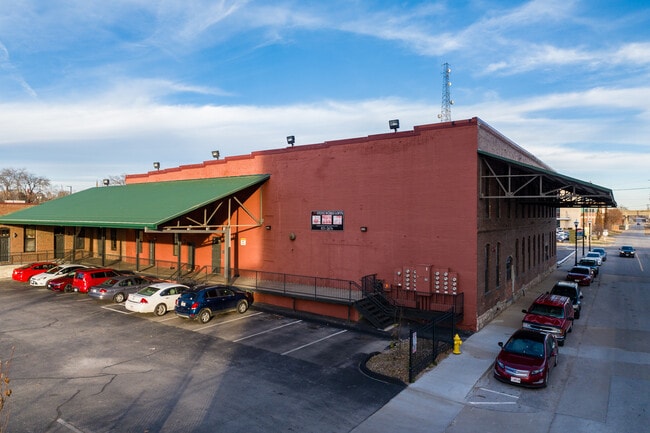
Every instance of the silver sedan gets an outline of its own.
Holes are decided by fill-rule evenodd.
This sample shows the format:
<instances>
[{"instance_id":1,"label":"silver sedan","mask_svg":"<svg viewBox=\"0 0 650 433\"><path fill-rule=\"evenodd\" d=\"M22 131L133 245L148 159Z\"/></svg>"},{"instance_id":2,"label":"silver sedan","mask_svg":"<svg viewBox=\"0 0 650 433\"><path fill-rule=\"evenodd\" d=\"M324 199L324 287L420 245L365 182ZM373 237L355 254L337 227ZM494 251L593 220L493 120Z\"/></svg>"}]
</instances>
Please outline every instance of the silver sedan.
<instances>
[{"instance_id":1,"label":"silver sedan","mask_svg":"<svg viewBox=\"0 0 650 433\"><path fill-rule=\"evenodd\" d=\"M121 303L125 301L129 294L135 293L148 285L158 281L151 278L137 275L128 275L126 276L119 276L111 278L98 285L91 287L88 293L88 295L92 298L100 300L112 300L116 303Z\"/></svg>"}]
</instances>

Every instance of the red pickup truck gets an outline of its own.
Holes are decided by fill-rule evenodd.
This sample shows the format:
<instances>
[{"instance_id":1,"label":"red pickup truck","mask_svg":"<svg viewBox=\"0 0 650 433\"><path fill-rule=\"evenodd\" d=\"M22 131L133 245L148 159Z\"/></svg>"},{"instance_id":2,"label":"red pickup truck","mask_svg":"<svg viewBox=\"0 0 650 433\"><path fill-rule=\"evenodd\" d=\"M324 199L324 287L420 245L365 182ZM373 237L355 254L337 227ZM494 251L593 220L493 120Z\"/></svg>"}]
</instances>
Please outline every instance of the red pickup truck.
<instances>
[{"instance_id":1,"label":"red pickup truck","mask_svg":"<svg viewBox=\"0 0 650 433\"><path fill-rule=\"evenodd\" d=\"M566 334L571 332L574 318L574 311L571 299L567 297L563 296L548 294L542 294L531 305L528 310L522 310L525 315L522 321L522 328L551 334L555 335L559 345L563 345L566 338Z\"/></svg>"}]
</instances>

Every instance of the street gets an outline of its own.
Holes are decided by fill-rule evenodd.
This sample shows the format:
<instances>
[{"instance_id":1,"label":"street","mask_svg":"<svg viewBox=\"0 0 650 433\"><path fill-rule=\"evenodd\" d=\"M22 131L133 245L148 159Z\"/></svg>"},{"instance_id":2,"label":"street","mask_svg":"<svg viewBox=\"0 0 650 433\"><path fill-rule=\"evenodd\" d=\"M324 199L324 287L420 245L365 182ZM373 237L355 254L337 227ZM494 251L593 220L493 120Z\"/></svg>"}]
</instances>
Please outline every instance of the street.
<instances>
[{"instance_id":1,"label":"street","mask_svg":"<svg viewBox=\"0 0 650 433\"><path fill-rule=\"evenodd\" d=\"M582 317L574 322L573 331L560 351L559 366L554 370L548 388L537 390L517 387L497 381L490 370L481 378L467 398L466 405L446 431L448 433L475 433L478 425L483 433L548 432L645 432L650 422L648 410L650 402L650 318L647 313L650 302L650 238L644 235L643 230L631 230L616 237L614 244L607 245L608 258L594 284L582 288L584 296ZM517 324L523 314L517 309L510 308L499 318L506 323ZM636 246L637 258L618 257L617 248L623 244ZM548 280L550 290L553 279L561 279L573 264L573 260L567 260ZM566 244L563 248L574 250L574 246ZM582 253L580 243L577 252Z\"/></svg>"}]
</instances>

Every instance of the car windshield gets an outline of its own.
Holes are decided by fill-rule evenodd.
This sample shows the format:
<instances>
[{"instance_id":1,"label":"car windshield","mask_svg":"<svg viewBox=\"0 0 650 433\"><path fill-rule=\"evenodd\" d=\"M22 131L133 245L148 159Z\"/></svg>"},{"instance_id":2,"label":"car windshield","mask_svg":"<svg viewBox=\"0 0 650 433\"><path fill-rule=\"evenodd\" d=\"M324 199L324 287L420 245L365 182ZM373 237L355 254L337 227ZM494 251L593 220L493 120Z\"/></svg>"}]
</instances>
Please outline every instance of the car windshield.
<instances>
[{"instance_id":1,"label":"car windshield","mask_svg":"<svg viewBox=\"0 0 650 433\"><path fill-rule=\"evenodd\" d=\"M149 286L139 291L138 294L146 296L150 296L154 294L160 290L159 288Z\"/></svg>"},{"instance_id":2,"label":"car windshield","mask_svg":"<svg viewBox=\"0 0 650 433\"><path fill-rule=\"evenodd\" d=\"M529 313L533 314L546 316L558 318L563 318L564 316L563 312L564 312L562 307L553 306L542 304L534 304L529 311Z\"/></svg>"},{"instance_id":3,"label":"car windshield","mask_svg":"<svg viewBox=\"0 0 650 433\"><path fill-rule=\"evenodd\" d=\"M118 280L114 278L111 278L101 283L101 285L106 286L111 286L115 285L118 281Z\"/></svg>"},{"instance_id":4,"label":"car windshield","mask_svg":"<svg viewBox=\"0 0 650 433\"><path fill-rule=\"evenodd\" d=\"M552 290L552 294L563 296L571 298L575 296L575 291L569 288L563 287L556 287Z\"/></svg>"},{"instance_id":5,"label":"car windshield","mask_svg":"<svg viewBox=\"0 0 650 433\"><path fill-rule=\"evenodd\" d=\"M588 259L581 259L579 262L580 265L592 266L596 265L596 262L594 260Z\"/></svg>"},{"instance_id":6,"label":"car windshield","mask_svg":"<svg viewBox=\"0 0 650 433\"><path fill-rule=\"evenodd\" d=\"M540 358L544 358L544 346L543 341L537 341L524 338L514 338L509 340L507 344L504 346L504 350L510 353L529 356Z\"/></svg>"},{"instance_id":7,"label":"car windshield","mask_svg":"<svg viewBox=\"0 0 650 433\"><path fill-rule=\"evenodd\" d=\"M633 247L629 246L623 246L622 245L621 250L626 251L632 251L633 249Z\"/></svg>"},{"instance_id":8,"label":"car windshield","mask_svg":"<svg viewBox=\"0 0 650 433\"><path fill-rule=\"evenodd\" d=\"M64 269L60 266L56 266L52 268L51 268L46 271L46 273L51 274L55 274L61 270Z\"/></svg>"},{"instance_id":9,"label":"car windshield","mask_svg":"<svg viewBox=\"0 0 650 433\"><path fill-rule=\"evenodd\" d=\"M582 274L589 274L590 270L588 268L584 267L575 267L570 270L571 273Z\"/></svg>"}]
</instances>

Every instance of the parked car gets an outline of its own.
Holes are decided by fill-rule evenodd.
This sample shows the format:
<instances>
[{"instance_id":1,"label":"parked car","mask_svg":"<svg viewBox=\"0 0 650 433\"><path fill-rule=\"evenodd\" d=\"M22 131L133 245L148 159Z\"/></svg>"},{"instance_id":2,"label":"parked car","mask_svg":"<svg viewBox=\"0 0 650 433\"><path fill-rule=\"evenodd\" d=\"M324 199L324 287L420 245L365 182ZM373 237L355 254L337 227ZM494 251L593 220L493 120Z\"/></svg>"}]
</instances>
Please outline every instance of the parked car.
<instances>
[{"instance_id":1,"label":"parked car","mask_svg":"<svg viewBox=\"0 0 650 433\"><path fill-rule=\"evenodd\" d=\"M574 319L579 319L581 314L581 310L583 295L579 286L577 283L569 281L557 281L549 293L554 295L565 296L570 298L573 306L574 314Z\"/></svg>"},{"instance_id":2,"label":"parked car","mask_svg":"<svg viewBox=\"0 0 650 433\"><path fill-rule=\"evenodd\" d=\"M626 246L621 246L619 250L619 256L624 257L634 257L635 255L635 249L633 246L625 245Z\"/></svg>"},{"instance_id":3,"label":"parked car","mask_svg":"<svg viewBox=\"0 0 650 433\"><path fill-rule=\"evenodd\" d=\"M581 266L585 266L591 268L593 275L594 279L599 273L599 266L597 261L593 258L583 258L579 260L578 265Z\"/></svg>"},{"instance_id":4,"label":"parked car","mask_svg":"<svg viewBox=\"0 0 650 433\"><path fill-rule=\"evenodd\" d=\"M137 292L147 286L157 281L152 278L135 275L123 275L110 278L99 284L90 288L88 295L94 299L103 300L112 300L116 303L122 303L127 299L128 295Z\"/></svg>"},{"instance_id":5,"label":"parked car","mask_svg":"<svg viewBox=\"0 0 650 433\"><path fill-rule=\"evenodd\" d=\"M590 251L592 252L588 252L584 257L587 258L591 258L597 261L598 266L601 266L602 264L602 257L599 252Z\"/></svg>"},{"instance_id":6,"label":"parked car","mask_svg":"<svg viewBox=\"0 0 650 433\"><path fill-rule=\"evenodd\" d=\"M12 279L18 281L23 282L27 282L33 276L47 271L48 270L57 266L57 264L53 262L44 262L36 262L24 265L17 268L13 269L12 274Z\"/></svg>"},{"instance_id":7,"label":"parked car","mask_svg":"<svg viewBox=\"0 0 650 433\"><path fill-rule=\"evenodd\" d=\"M603 262L607 260L607 253L605 249L604 248L596 247L597 248L592 248L591 251L598 252L601 256Z\"/></svg>"},{"instance_id":8,"label":"parked car","mask_svg":"<svg viewBox=\"0 0 650 433\"><path fill-rule=\"evenodd\" d=\"M551 370L557 365L559 352L558 344L554 335L523 329L514 332L505 344L501 342L497 343L501 349L495 360L494 369L494 377L504 382L533 387L543 387L547 386Z\"/></svg>"},{"instance_id":9,"label":"parked car","mask_svg":"<svg viewBox=\"0 0 650 433\"><path fill-rule=\"evenodd\" d=\"M593 280L593 272L591 268L587 266L579 266L579 265L571 268L567 274L567 280L576 282L581 285L590 285Z\"/></svg>"},{"instance_id":10,"label":"parked car","mask_svg":"<svg viewBox=\"0 0 650 433\"><path fill-rule=\"evenodd\" d=\"M124 306L127 310L140 313L152 313L158 316L162 316L168 311L173 310L177 299L185 290L189 290L187 286L175 283L156 283L147 286L134 294L129 294Z\"/></svg>"},{"instance_id":11,"label":"parked car","mask_svg":"<svg viewBox=\"0 0 650 433\"><path fill-rule=\"evenodd\" d=\"M72 286L76 270L73 270L62 276L53 279L48 281L46 285L47 289L54 291L67 292L73 292L73 286Z\"/></svg>"},{"instance_id":12,"label":"parked car","mask_svg":"<svg viewBox=\"0 0 650 433\"><path fill-rule=\"evenodd\" d=\"M177 316L188 319L198 319L199 322L206 323L211 319L214 314L234 310L243 313L247 311L249 307L253 302L253 294L233 286L219 285L212 285L210 286L198 286L184 292L178 299L175 306L175 312Z\"/></svg>"},{"instance_id":13,"label":"parked car","mask_svg":"<svg viewBox=\"0 0 650 433\"><path fill-rule=\"evenodd\" d=\"M48 281L55 278L66 275L70 272L78 269L87 268L87 266L80 264L63 264L51 268L44 272L35 275L30 278L29 282L31 286L46 286Z\"/></svg>"},{"instance_id":14,"label":"parked car","mask_svg":"<svg viewBox=\"0 0 650 433\"><path fill-rule=\"evenodd\" d=\"M522 327L526 329L553 334L556 338L559 345L563 345L567 334L572 331L574 316L573 306L570 298L551 294L542 294L535 299L528 310L522 310L525 315L522 321Z\"/></svg>"},{"instance_id":15,"label":"parked car","mask_svg":"<svg viewBox=\"0 0 650 433\"><path fill-rule=\"evenodd\" d=\"M76 271L73 281L73 290L82 293L87 293L90 288L91 287L99 284L110 278L122 275L117 271L110 268L90 268L86 269L80 269Z\"/></svg>"},{"instance_id":16,"label":"parked car","mask_svg":"<svg viewBox=\"0 0 650 433\"><path fill-rule=\"evenodd\" d=\"M556 232L556 240L559 242L564 242L569 240L569 236L570 237L568 232L561 231L557 231L559 232Z\"/></svg>"}]
</instances>

